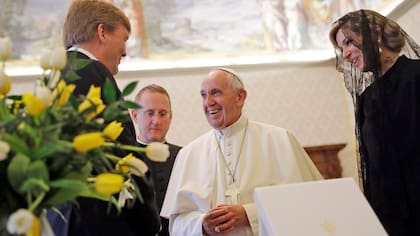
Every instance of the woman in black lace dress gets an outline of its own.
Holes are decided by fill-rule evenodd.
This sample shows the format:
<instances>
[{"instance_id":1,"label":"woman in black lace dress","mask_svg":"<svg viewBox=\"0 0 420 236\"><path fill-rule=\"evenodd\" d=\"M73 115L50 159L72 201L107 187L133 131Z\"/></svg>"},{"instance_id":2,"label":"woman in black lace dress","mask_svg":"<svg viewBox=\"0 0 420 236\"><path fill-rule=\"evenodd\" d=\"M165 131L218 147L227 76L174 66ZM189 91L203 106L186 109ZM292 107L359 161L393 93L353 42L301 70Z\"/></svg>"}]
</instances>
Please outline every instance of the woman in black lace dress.
<instances>
[{"instance_id":1,"label":"woman in black lace dress","mask_svg":"<svg viewBox=\"0 0 420 236\"><path fill-rule=\"evenodd\" d=\"M336 49L337 59L337 69L343 73L345 84L352 96L355 105L356 125L356 134L359 142L360 164L361 175L363 182L364 193L389 235L420 235L420 62L419 58L420 50L416 43L406 34L396 22L371 10L358 10L347 14L335 22L330 32L330 40Z\"/></svg>"}]
</instances>

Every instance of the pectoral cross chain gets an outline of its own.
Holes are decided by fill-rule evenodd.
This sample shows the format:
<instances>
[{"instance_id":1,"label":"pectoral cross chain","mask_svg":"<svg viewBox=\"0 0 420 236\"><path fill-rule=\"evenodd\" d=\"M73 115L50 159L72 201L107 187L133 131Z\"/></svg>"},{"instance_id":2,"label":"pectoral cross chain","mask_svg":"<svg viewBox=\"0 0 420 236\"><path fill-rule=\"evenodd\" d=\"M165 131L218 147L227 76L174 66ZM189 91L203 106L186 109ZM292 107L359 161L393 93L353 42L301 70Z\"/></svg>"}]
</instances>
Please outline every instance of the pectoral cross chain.
<instances>
[{"instance_id":1,"label":"pectoral cross chain","mask_svg":"<svg viewBox=\"0 0 420 236\"><path fill-rule=\"evenodd\" d=\"M240 144L238 157L236 158L236 162L233 171L230 169L225 157L220 146L219 140L218 139L216 135L215 136L217 144L217 148L220 153L226 168L231 179L232 180L228 187L225 191L225 203L228 204L239 204L240 200L239 197L240 191L239 193L238 187L239 183L236 182L235 176L238 166L245 139L247 133L248 121L247 121L245 125L244 133L242 137L241 144Z\"/></svg>"}]
</instances>

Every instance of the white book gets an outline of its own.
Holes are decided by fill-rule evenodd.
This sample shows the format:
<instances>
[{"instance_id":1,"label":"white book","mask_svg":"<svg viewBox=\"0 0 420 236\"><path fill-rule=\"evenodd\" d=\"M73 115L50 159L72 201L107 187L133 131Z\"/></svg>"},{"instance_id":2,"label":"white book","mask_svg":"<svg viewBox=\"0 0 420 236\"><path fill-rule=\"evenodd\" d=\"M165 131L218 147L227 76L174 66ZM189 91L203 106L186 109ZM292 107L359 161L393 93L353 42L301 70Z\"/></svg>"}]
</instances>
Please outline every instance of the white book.
<instances>
[{"instance_id":1,"label":"white book","mask_svg":"<svg viewBox=\"0 0 420 236\"><path fill-rule=\"evenodd\" d=\"M327 180L290 184L286 184L256 188L254 194L254 199L258 208L259 218L259 236L386 236L387 234L376 215L357 185L352 178L340 178Z\"/></svg>"}]
</instances>

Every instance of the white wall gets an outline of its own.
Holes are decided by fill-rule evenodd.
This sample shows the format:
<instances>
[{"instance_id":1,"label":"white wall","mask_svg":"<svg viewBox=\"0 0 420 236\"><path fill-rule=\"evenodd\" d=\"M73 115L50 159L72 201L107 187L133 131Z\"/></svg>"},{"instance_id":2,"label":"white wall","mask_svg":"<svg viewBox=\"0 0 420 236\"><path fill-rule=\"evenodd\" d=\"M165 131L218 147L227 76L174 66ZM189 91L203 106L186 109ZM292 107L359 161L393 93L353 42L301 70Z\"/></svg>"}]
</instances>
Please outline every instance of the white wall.
<instances>
[{"instance_id":1,"label":"white wall","mask_svg":"<svg viewBox=\"0 0 420 236\"><path fill-rule=\"evenodd\" d=\"M356 176L352 120L353 112L349 106L348 95L344 89L341 79L335 69L335 63L332 59L328 61L311 64L291 65L285 65L280 63L260 66L232 66L243 78L248 94L244 112L249 118L283 127L292 132L303 145L310 146L326 144L347 143L348 145L340 154L345 176ZM168 134L168 141L184 145L210 129L202 111L201 100L199 92L201 81L211 68L200 68L186 71L171 71L172 76L167 74L155 75L151 73L140 74L133 78L124 78L123 73L118 81L121 86L133 80L139 80L139 88L151 83L159 84L167 89L171 97L174 114L171 128Z\"/></svg>"},{"instance_id":2,"label":"white wall","mask_svg":"<svg viewBox=\"0 0 420 236\"><path fill-rule=\"evenodd\" d=\"M352 103L339 74L335 69L335 59L311 64L291 64L277 63L260 65L230 66L241 74L248 91L248 96L244 112L249 118L283 127L291 131L304 146L341 143L347 143L346 147L338 154L343 168L343 176L348 176L357 179L356 144L354 136L354 119ZM202 112L201 101L199 93L201 80L208 72L213 67L184 70L150 71L140 72L134 76L130 73L121 73L119 83L122 85L134 79L139 80L139 87L152 83L156 83L165 87L171 96L174 114L171 128L168 134L168 141L183 145L210 129ZM420 44L420 34L414 20L420 12L420 5L417 0L415 4L407 4L408 9L400 8L390 14L397 22ZM406 12L401 16L401 12Z\"/></svg>"},{"instance_id":3,"label":"white wall","mask_svg":"<svg viewBox=\"0 0 420 236\"><path fill-rule=\"evenodd\" d=\"M232 66L242 75L248 91L245 113L249 118L283 127L291 131L304 146L340 143L347 143L346 148L339 153L340 160L343 167L343 175L357 178L356 157L355 152L353 108L349 96L345 90L340 76L335 69L334 59L310 64L290 64L278 63L258 65L238 66ZM139 80L139 87L152 83L156 83L165 87L171 96L174 114L172 125L168 137L168 141L182 145L186 144L196 137L210 129L203 114L199 92L201 79L206 75L210 68L195 68L192 69L156 70L132 72L121 72L118 76L118 83L122 86L133 80ZM410 5L411 9L403 9L406 13L400 17L391 15L416 41L420 43L420 32L416 26L417 22L416 18L420 12L420 4L416 3ZM33 79L13 78L13 92L32 91Z\"/></svg>"}]
</instances>

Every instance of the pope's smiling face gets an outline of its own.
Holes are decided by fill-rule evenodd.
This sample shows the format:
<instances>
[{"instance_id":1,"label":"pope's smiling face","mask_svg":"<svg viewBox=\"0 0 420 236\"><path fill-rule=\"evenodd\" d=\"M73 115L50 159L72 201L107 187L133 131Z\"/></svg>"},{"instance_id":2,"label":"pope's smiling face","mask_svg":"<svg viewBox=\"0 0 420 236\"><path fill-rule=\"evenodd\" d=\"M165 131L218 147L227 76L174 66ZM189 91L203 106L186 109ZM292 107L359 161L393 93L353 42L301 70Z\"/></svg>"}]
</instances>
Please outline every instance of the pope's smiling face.
<instances>
[{"instance_id":1,"label":"pope's smiling face","mask_svg":"<svg viewBox=\"0 0 420 236\"><path fill-rule=\"evenodd\" d=\"M241 111L246 97L246 91L242 89L238 91L231 86L231 79L228 72L220 70L216 70L209 73L207 77L202 81L200 94L201 93L203 109L205 115L210 125L214 128L218 130L222 129L231 125L239 119L241 115Z\"/></svg>"}]
</instances>

